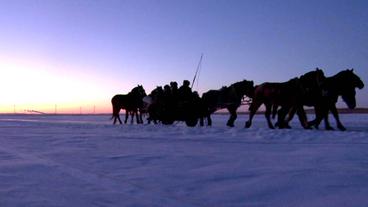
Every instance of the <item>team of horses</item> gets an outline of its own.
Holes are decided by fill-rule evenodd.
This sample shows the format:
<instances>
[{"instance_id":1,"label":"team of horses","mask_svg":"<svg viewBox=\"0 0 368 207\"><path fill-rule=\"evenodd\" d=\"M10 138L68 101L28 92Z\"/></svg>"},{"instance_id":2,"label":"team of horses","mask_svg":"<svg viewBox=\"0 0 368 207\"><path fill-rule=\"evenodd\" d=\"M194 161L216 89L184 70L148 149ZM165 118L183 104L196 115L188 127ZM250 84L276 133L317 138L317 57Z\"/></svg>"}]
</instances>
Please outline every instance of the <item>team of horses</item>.
<instances>
[{"instance_id":1,"label":"team of horses","mask_svg":"<svg viewBox=\"0 0 368 207\"><path fill-rule=\"evenodd\" d=\"M249 114L249 118L244 125L247 128L251 127L253 118L262 103L265 107L265 116L269 128L290 128L289 123L297 113L300 123L305 129L318 128L322 120L324 120L326 130L333 130L328 120L328 115L330 111L336 120L337 128L341 130L346 130L339 118L338 111L336 107L337 100L340 95L350 110L356 108L356 88L361 89L364 87L363 81L355 74L353 69L346 69L329 78L325 76L323 70L318 68L305 74L285 82L277 83L266 82L255 86L253 81L245 80L234 83L229 86L225 86L218 90L210 90L206 92L200 98L197 92L192 92L188 95L178 93L177 87L173 87L165 86L165 89L158 87L147 96L143 86L139 85L131 90L128 94L124 94L115 95L112 99L114 125L118 120L121 125L122 123L119 116L120 109L125 109L125 124L130 114L132 116L131 123L135 115L137 123L143 123L142 114L148 114L148 122L168 124L172 124L176 121L185 121L188 126L196 126L199 120L202 127L206 120L208 126L212 126L211 114L220 109L228 109L230 116L226 125L232 128L237 117L237 110L246 96L250 99ZM315 120L308 121L304 106L314 107L315 115ZM277 114L277 120L274 125L270 117L275 118Z\"/></svg>"}]
</instances>

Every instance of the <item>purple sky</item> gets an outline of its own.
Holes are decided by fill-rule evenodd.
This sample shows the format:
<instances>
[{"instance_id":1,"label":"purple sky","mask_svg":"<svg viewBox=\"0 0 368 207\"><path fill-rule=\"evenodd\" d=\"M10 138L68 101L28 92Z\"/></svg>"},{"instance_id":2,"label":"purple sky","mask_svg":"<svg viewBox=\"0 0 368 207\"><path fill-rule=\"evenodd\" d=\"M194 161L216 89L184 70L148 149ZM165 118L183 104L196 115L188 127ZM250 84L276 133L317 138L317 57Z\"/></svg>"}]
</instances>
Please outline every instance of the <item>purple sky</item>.
<instances>
[{"instance_id":1,"label":"purple sky","mask_svg":"<svg viewBox=\"0 0 368 207\"><path fill-rule=\"evenodd\" d=\"M205 53L198 85L194 88L201 93L210 89L216 89L243 79L254 80L256 84L268 81L286 81L292 77L299 76L317 67L323 68L327 77L347 68L354 68L366 84L368 77L368 1L323 1L277 1L232 1L198 0L164 1L148 0L116 1L102 0L98 1L86 0L0 0L0 56L1 90L0 113L12 110L12 105L19 105L20 109L32 107L41 110L53 110L55 104L66 105L79 111L81 106L87 108L96 105L99 110L110 112L110 98L117 93L125 93L138 84L143 84L148 93L156 86L165 84L175 79L180 85L183 79L192 79L201 54ZM368 107L368 90L357 91L358 107ZM28 94L19 98L13 94ZM5 93L4 87L10 88Z\"/></svg>"}]
</instances>

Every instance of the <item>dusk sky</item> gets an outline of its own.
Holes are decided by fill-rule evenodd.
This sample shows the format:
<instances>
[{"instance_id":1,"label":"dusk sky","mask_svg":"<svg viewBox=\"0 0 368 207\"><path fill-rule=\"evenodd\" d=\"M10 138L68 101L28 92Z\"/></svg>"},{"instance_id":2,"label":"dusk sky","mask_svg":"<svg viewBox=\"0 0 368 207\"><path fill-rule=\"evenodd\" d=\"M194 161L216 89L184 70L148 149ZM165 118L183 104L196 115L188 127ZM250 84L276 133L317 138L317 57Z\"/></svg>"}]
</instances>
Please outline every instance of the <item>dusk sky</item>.
<instances>
[{"instance_id":1,"label":"dusk sky","mask_svg":"<svg viewBox=\"0 0 368 207\"><path fill-rule=\"evenodd\" d=\"M257 84L264 82L282 82L303 74L318 67L323 69L326 76L331 76L344 69L351 68L367 83L368 77L368 1L349 0L343 1L335 0L327 1L271 0L267 1L227 0L137 0L127 1L97 0L0 0L0 113L24 112L25 108L53 113L57 104L57 112L79 113L81 109L85 113L92 113L95 106L96 112L111 112L111 97L115 94L128 92L138 84L142 84L148 93L158 85L164 85L175 79L181 86L183 79L192 80L201 54L204 54L199 81L193 88L201 93L245 79L252 80ZM368 107L368 89L357 90L357 99L358 107Z\"/></svg>"}]
</instances>

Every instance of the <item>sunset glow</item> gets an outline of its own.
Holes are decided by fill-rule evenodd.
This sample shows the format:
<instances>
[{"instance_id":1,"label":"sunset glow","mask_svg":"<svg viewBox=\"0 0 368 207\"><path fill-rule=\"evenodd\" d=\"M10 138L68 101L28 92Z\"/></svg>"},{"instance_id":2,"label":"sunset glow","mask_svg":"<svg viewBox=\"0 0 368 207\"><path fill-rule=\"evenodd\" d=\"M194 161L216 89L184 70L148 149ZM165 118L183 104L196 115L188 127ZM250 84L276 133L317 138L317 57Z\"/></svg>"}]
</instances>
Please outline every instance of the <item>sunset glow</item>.
<instances>
[{"instance_id":1,"label":"sunset glow","mask_svg":"<svg viewBox=\"0 0 368 207\"><path fill-rule=\"evenodd\" d=\"M0 113L9 113L13 112L22 113L32 110L48 113L94 113L100 113L108 111L106 107L110 108L106 94L106 88L103 83L97 84L98 79L90 75L81 75L76 76L77 73L68 74L58 71L48 64L40 61L28 61L24 58L20 59L7 59L3 57L0 63L1 79L0 86L2 89L0 92L1 97L0 102ZM106 99L105 102L100 101Z\"/></svg>"},{"instance_id":2,"label":"sunset glow","mask_svg":"<svg viewBox=\"0 0 368 207\"><path fill-rule=\"evenodd\" d=\"M162 86L176 80L180 85L184 79L192 80L200 55L204 54L201 72L193 89L201 93L211 89L216 89L244 79L253 80L257 85L266 82L282 82L303 74L317 67L322 68L328 77L348 68L353 68L364 82L368 82L368 39L368 5L367 1L270 1L266 2L252 1L213 1L209 0L167 1L109 1L59 0L51 1L17 0L2 2L0 10L0 22L1 28L0 43L0 113L23 113L28 110L33 110L48 113L111 113L111 97L118 93L127 93L138 84L142 84L148 93L157 86ZM356 92L358 107L368 107L368 91L364 89Z\"/></svg>"}]
</instances>

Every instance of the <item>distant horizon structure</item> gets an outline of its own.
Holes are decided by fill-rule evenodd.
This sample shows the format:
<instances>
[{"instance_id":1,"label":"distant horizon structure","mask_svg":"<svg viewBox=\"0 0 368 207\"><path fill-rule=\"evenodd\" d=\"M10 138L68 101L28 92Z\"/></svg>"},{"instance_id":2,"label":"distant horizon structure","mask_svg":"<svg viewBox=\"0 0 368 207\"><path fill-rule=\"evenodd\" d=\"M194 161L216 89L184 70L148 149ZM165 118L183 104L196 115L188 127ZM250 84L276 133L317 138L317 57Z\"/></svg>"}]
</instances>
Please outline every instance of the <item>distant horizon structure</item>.
<instances>
[{"instance_id":1,"label":"distant horizon structure","mask_svg":"<svg viewBox=\"0 0 368 207\"><path fill-rule=\"evenodd\" d=\"M55 109L54 113L57 114L57 104L55 104Z\"/></svg>"}]
</instances>

